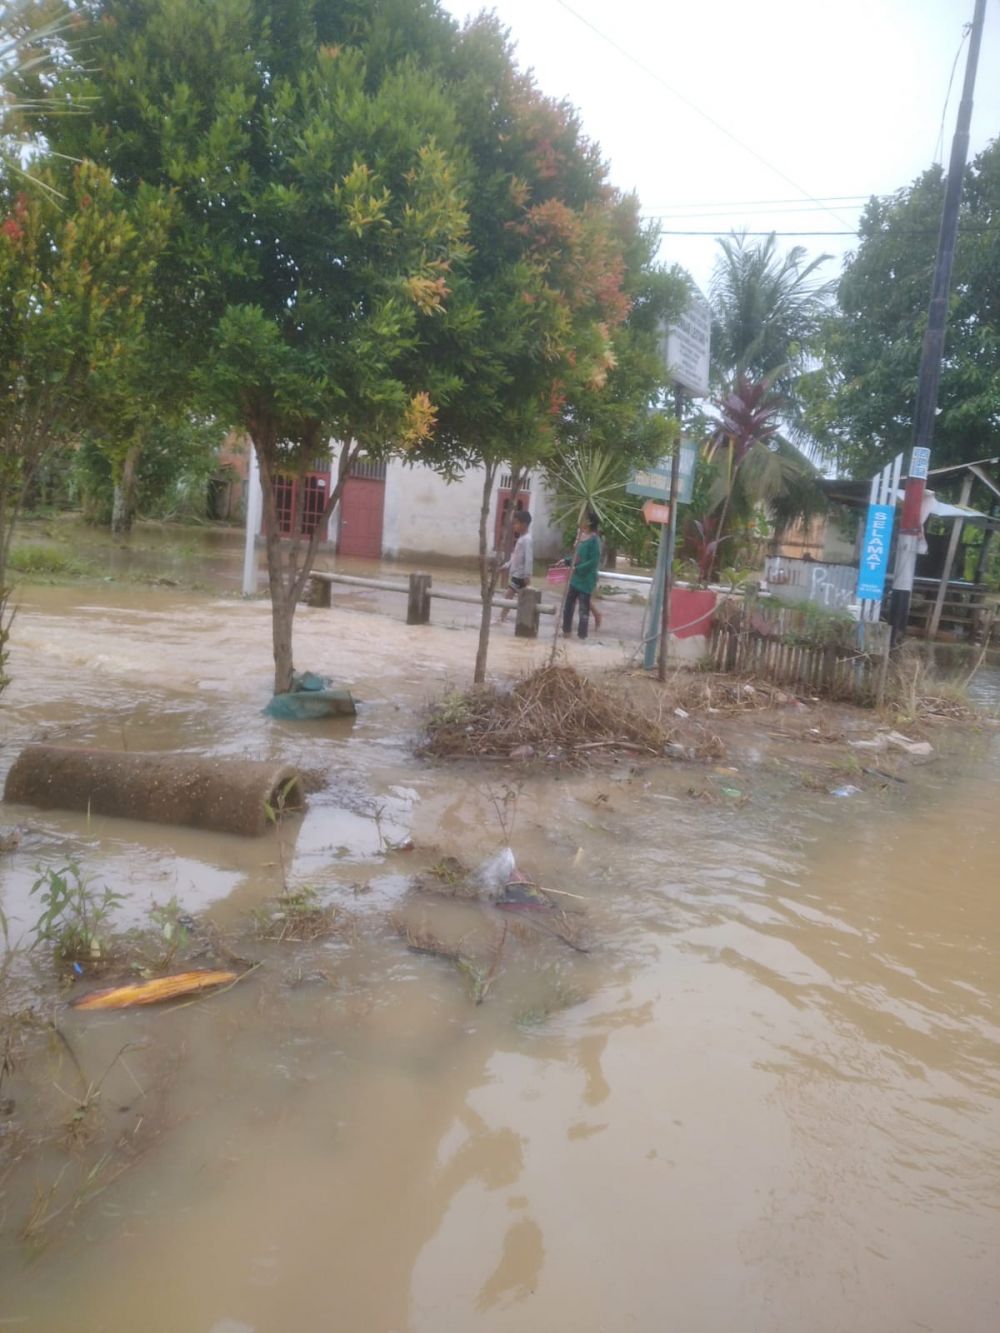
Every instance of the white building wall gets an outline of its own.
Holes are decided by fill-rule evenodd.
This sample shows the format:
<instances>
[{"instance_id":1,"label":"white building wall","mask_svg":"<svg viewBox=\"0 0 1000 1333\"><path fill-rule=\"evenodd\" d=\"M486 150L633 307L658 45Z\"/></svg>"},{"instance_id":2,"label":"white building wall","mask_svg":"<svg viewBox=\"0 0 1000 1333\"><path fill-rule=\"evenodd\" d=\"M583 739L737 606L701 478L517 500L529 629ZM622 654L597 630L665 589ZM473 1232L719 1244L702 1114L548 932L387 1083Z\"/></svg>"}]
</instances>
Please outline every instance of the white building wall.
<instances>
[{"instance_id":1,"label":"white building wall","mask_svg":"<svg viewBox=\"0 0 1000 1333\"><path fill-rule=\"evenodd\" d=\"M550 563L561 558L567 552L561 532L552 515L552 498L543 484L533 482L531 506L534 554L536 561L545 561Z\"/></svg>"},{"instance_id":2,"label":"white building wall","mask_svg":"<svg viewBox=\"0 0 1000 1333\"><path fill-rule=\"evenodd\" d=\"M478 528L483 476L481 468L471 469L450 483L426 467L410 467L395 459L387 465L383 520L383 554L387 559L475 561L478 554ZM543 484L533 476L530 485L534 555L537 563L556 560L563 554L561 536L551 517L551 500ZM262 534L262 509L259 475L253 456L247 495L248 540ZM499 487L494 487L488 531L491 547L495 531ZM331 544L337 541L340 515L338 506L329 520L326 538ZM340 445L331 442L331 478L335 477Z\"/></svg>"},{"instance_id":3,"label":"white building wall","mask_svg":"<svg viewBox=\"0 0 1000 1333\"><path fill-rule=\"evenodd\" d=\"M390 463L387 470L383 536L383 550L386 557L407 559L428 558L464 560L475 558L478 552L479 522L483 480L482 468L471 469L450 483L427 468L408 466L397 460ZM560 553L560 539L551 522L549 498L543 486L532 478L530 507L536 559L544 561ZM489 539L492 546L495 529L499 488L495 487L492 499L489 523Z\"/></svg>"},{"instance_id":4,"label":"white building wall","mask_svg":"<svg viewBox=\"0 0 1000 1333\"><path fill-rule=\"evenodd\" d=\"M409 466L397 458L387 464L383 518L383 554L388 559L469 561L477 558L479 515L484 471L474 467L450 483L426 467ZM558 558L561 553L561 536L552 524L550 499L543 486L532 477L530 492L535 557L538 562ZM495 487L491 504L489 535L491 546L495 529L499 487ZM330 522L329 540L336 541L339 513L335 512ZM339 451L337 444L332 446L332 467L335 473Z\"/></svg>"}]
</instances>

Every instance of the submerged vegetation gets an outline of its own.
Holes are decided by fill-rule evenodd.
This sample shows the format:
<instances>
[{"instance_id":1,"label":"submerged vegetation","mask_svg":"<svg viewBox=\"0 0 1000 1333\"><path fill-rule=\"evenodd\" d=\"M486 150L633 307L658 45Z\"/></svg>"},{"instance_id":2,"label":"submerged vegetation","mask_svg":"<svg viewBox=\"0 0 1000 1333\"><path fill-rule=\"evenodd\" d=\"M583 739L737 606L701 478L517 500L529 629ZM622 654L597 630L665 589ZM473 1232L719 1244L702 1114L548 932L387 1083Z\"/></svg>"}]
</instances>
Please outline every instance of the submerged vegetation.
<instances>
[{"instance_id":1,"label":"submerged vegetation","mask_svg":"<svg viewBox=\"0 0 1000 1333\"><path fill-rule=\"evenodd\" d=\"M27 543L12 546L8 558L8 569L14 573L31 575L74 576L88 572L88 567L60 545L53 543Z\"/></svg>"}]
</instances>

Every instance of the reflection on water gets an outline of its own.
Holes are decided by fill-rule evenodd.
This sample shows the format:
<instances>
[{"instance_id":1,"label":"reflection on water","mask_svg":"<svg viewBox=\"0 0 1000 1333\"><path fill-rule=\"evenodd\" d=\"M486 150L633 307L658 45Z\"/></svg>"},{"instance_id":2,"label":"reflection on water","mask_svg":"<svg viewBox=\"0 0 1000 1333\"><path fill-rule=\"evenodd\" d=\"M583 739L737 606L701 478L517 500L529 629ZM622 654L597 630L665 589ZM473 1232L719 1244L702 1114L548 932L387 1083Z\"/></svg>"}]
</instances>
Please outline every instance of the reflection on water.
<instances>
[{"instance_id":1,"label":"reflection on water","mask_svg":"<svg viewBox=\"0 0 1000 1333\"><path fill-rule=\"evenodd\" d=\"M287 874L357 913L356 937L264 953L265 965L226 995L170 1011L83 1016L61 1011L59 1022L86 1070L104 1070L126 1042L137 1047L107 1075L103 1103L137 1144L134 1164L91 1201L33 1262L15 1233L33 1194L61 1165L46 1158L5 1183L0 1324L52 1333L340 1329L365 1333L459 1333L500 1330L883 1333L907 1329L981 1333L997 1327L1000 1304L1000 1041L999 759L985 738L960 778L954 758L913 770L910 783L842 802L801 790L798 775L764 764L735 778L753 797L743 809L689 800L690 771L674 768L524 780L513 837L521 861L544 883L584 896L591 952L581 955L529 929L509 939L501 973L482 1006L447 959L408 952L385 920L385 907L407 900L410 875L449 855L473 863L500 843L490 793L481 774L419 766L405 750L424 678L452 670L460 639L363 616L302 619L303 642L368 698L355 725L284 727L257 714L269 667L263 609L164 596L146 607L60 606L54 598L21 618L19 648L35 663L32 685L15 674L5 757L38 729L84 742L289 757L320 776L307 818L286 832ZM276 843L22 812L31 846L1 872L3 902L20 905L30 864L70 842L91 871L142 896L163 888L233 928L280 883ZM416 910L465 939L494 925L483 907L422 899ZM388 848L407 835L414 854Z\"/></svg>"}]
</instances>

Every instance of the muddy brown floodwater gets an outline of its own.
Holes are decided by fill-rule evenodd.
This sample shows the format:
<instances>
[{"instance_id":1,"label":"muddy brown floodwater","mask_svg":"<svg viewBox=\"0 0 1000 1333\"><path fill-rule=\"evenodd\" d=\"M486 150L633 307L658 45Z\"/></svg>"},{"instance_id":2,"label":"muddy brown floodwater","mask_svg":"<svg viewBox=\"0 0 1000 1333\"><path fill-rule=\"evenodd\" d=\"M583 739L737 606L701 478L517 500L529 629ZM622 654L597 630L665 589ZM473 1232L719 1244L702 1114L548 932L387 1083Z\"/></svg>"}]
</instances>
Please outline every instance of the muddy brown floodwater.
<instances>
[{"instance_id":1,"label":"muddy brown floodwater","mask_svg":"<svg viewBox=\"0 0 1000 1333\"><path fill-rule=\"evenodd\" d=\"M5 809L3 822L24 825L22 847L0 859L0 900L17 934L33 921L33 868L74 856L92 877L126 893L123 925L171 897L232 933L288 879L355 914L351 937L257 951L265 964L229 992L173 1009L84 1015L59 1007L58 1022L92 1081L110 1066L97 1108L138 1145L130 1167L104 1180L83 1146L31 1156L0 1183L0 1327L59 1333L326 1333L625 1333L904 1333L988 1333L1000 1327L1000 806L1000 755L990 732L943 748L907 782L841 799L803 789L800 772L771 760L764 737L697 780L738 786L750 802L692 801L690 765L626 765L583 776L528 775L521 783L512 838L520 861L542 883L583 895L589 954L530 932L515 942L482 1005L447 960L408 951L385 919L400 904L462 936L482 928L482 907L412 900L409 877L449 855L472 865L503 845L492 801L508 774L421 764L409 752L421 703L470 671L474 641L468 630L415 627L359 611L301 611L296 630L298 663L348 680L363 703L356 723L282 725L259 715L269 684L269 623L264 605L113 587L29 590L15 628L14 682L4 698L3 771L26 739L283 758L316 772L318 789L303 820L257 841L73 815ZM27 1243L24 1220L92 1171L102 1187ZM510 673L534 662L543 649L505 637L492 661ZM44 1112L39 1076L0 1127ZM616 650L572 648L587 663L616 661ZM53 1049L51 1084L74 1076Z\"/></svg>"}]
</instances>

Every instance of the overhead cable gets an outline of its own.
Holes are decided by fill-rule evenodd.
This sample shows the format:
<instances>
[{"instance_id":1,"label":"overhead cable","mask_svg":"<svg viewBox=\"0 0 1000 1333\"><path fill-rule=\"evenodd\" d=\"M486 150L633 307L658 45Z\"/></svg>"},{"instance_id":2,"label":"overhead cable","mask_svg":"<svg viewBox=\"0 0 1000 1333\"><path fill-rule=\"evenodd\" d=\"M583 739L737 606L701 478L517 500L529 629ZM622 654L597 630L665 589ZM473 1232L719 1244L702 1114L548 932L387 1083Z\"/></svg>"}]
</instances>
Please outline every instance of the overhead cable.
<instances>
[{"instance_id":1,"label":"overhead cable","mask_svg":"<svg viewBox=\"0 0 1000 1333\"><path fill-rule=\"evenodd\" d=\"M793 188L802 196L814 203L822 203L797 182L693 101L670 84L656 71L625 48L572 7L566 0L556 0L559 5L623 57L642 71L712 126ZM845 220L825 204L822 208L842 224Z\"/></svg>"}]
</instances>

